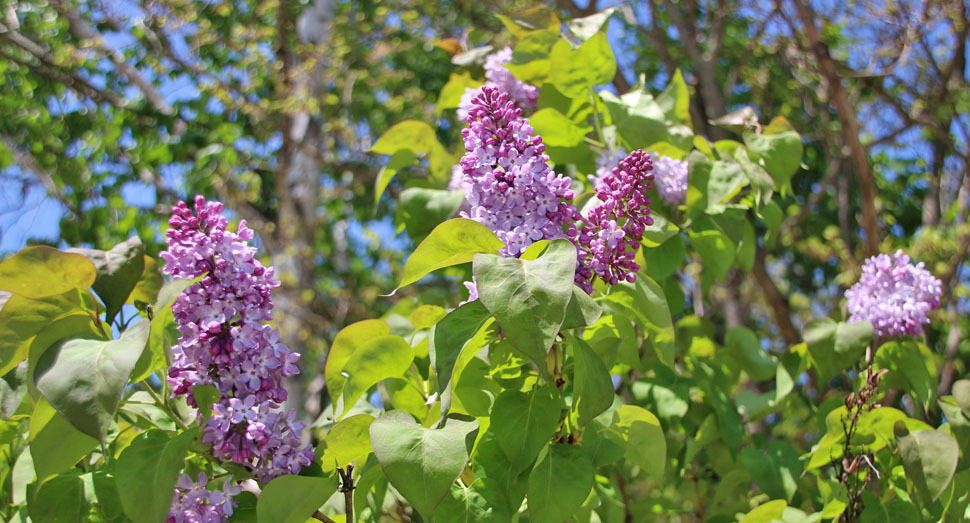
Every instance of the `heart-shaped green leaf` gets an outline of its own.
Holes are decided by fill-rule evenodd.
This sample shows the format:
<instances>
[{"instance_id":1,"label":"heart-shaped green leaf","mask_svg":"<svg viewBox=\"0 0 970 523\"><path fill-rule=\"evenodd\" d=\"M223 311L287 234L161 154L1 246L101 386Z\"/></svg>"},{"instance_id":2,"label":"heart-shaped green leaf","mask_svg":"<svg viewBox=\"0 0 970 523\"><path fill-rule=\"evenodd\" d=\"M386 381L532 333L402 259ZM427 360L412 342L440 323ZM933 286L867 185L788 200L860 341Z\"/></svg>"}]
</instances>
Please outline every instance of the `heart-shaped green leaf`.
<instances>
[{"instance_id":1,"label":"heart-shaped green leaf","mask_svg":"<svg viewBox=\"0 0 970 523\"><path fill-rule=\"evenodd\" d=\"M126 330L118 340L106 341L74 339L61 343L45 352L37 366L34 376L37 388L57 411L82 432L103 442L118 406L122 392L135 365L144 349L149 332L149 322L141 321Z\"/></svg>"},{"instance_id":2,"label":"heart-shaped green leaf","mask_svg":"<svg viewBox=\"0 0 970 523\"><path fill-rule=\"evenodd\" d=\"M386 335L369 340L352 353L340 373L346 377L343 389L343 413L345 414L369 388L384 379L398 376L404 373L414 360L414 350L401 336L391 335Z\"/></svg>"},{"instance_id":3,"label":"heart-shaped green leaf","mask_svg":"<svg viewBox=\"0 0 970 523\"><path fill-rule=\"evenodd\" d=\"M527 491L528 495L530 520L535 523L561 523L569 519L580 507L586 499L593 485L593 469L590 460L579 446L559 444L548 446L540 456L529 477Z\"/></svg>"},{"instance_id":4,"label":"heart-shaped green leaf","mask_svg":"<svg viewBox=\"0 0 970 523\"><path fill-rule=\"evenodd\" d=\"M63 252L48 246L31 246L23 249L10 258L0 263L0 289L27 298L43 298L60 294L73 289L88 289L96 280L96 270L94 264L81 254Z\"/></svg>"},{"instance_id":5,"label":"heart-shaped green leaf","mask_svg":"<svg viewBox=\"0 0 970 523\"><path fill-rule=\"evenodd\" d=\"M172 502L173 492L179 473L184 465L187 452L196 439L200 428L196 427L172 437L162 430L152 429L139 434L121 454L112 466L122 505L126 515L137 523L143 522L152 523L165 520Z\"/></svg>"},{"instance_id":6,"label":"heart-shaped green leaf","mask_svg":"<svg viewBox=\"0 0 970 523\"><path fill-rule=\"evenodd\" d=\"M140 239L136 236L114 246L108 251L92 249L75 249L71 251L86 256L95 266L97 274L93 287L95 291L105 304L106 321L110 323L126 301L141 278L145 267L144 247Z\"/></svg>"},{"instance_id":7,"label":"heart-shaped green leaf","mask_svg":"<svg viewBox=\"0 0 970 523\"><path fill-rule=\"evenodd\" d=\"M492 407L490 431L494 433L497 441L502 450L518 472L530 466L540 451L549 441L557 427L560 410L560 400L558 391L550 383L527 393L509 389L501 393L496 399Z\"/></svg>"},{"instance_id":8,"label":"heart-shaped green leaf","mask_svg":"<svg viewBox=\"0 0 970 523\"><path fill-rule=\"evenodd\" d=\"M452 485L462 472L467 462L478 431L478 422L473 418L461 416L449 416L440 428L429 429L417 424L409 414L401 411L392 411L382 415L371 424L370 431L371 440L375 455L389 481L418 511L425 519L430 519L439 503L446 497Z\"/></svg>"},{"instance_id":9,"label":"heart-shaped green leaf","mask_svg":"<svg viewBox=\"0 0 970 523\"><path fill-rule=\"evenodd\" d=\"M501 327L505 335L516 348L531 359L545 372L545 355L561 329L572 293L576 263L576 247L566 239L553 240L542 255L534 260L525 260L494 255L479 254L475 256L473 267L480 299Z\"/></svg>"},{"instance_id":10,"label":"heart-shaped green leaf","mask_svg":"<svg viewBox=\"0 0 970 523\"><path fill-rule=\"evenodd\" d=\"M496 253L505 245L488 227L473 220L460 218L446 221L434 228L431 232L415 249L405 264L399 288L406 286L417 281L427 274L442 268L473 261L475 253Z\"/></svg>"},{"instance_id":11,"label":"heart-shaped green leaf","mask_svg":"<svg viewBox=\"0 0 970 523\"><path fill-rule=\"evenodd\" d=\"M959 446L950 434L935 430L910 431L902 420L895 422L893 428L896 444L906 475L907 482L913 486L926 506L939 498L955 474L959 458Z\"/></svg>"},{"instance_id":12,"label":"heart-shaped green leaf","mask_svg":"<svg viewBox=\"0 0 970 523\"><path fill-rule=\"evenodd\" d=\"M274 479L264 487L260 494L256 509L257 522L302 523L308 520L321 505L337 490L338 480L336 474L329 477L317 477L290 475L285 475Z\"/></svg>"}]
</instances>

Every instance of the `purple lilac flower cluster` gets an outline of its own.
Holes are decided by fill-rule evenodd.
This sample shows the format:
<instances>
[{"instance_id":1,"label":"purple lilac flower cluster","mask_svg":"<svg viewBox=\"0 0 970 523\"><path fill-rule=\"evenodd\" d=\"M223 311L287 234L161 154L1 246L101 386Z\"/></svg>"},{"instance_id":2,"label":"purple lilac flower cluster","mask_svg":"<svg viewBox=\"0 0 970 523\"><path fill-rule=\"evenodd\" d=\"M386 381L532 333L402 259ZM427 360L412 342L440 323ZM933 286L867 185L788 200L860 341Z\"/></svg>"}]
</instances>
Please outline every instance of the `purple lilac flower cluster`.
<instances>
[{"instance_id":1,"label":"purple lilac flower cluster","mask_svg":"<svg viewBox=\"0 0 970 523\"><path fill-rule=\"evenodd\" d=\"M225 479L222 489L214 491L206 489L207 479L205 473L200 472L196 483L187 475L181 473L166 523L214 523L226 521L233 513L236 503L233 498L243 490L240 486L230 486L230 478Z\"/></svg>"},{"instance_id":2,"label":"purple lilac flower cluster","mask_svg":"<svg viewBox=\"0 0 970 523\"><path fill-rule=\"evenodd\" d=\"M653 153L652 157L654 168L654 177L658 192L661 197L668 205L681 205L686 203L688 164L685 160L679 160L660 154Z\"/></svg>"},{"instance_id":3,"label":"purple lilac flower cluster","mask_svg":"<svg viewBox=\"0 0 970 523\"><path fill-rule=\"evenodd\" d=\"M539 89L534 86L518 80L507 68L506 64L511 63L513 52L510 47L506 47L487 56L485 62L486 87L496 88L509 94L512 100L520 107L526 110L533 110L537 104ZM467 88L460 101L457 113L460 119L466 120L468 111L471 107L474 99L480 94L481 88L477 89Z\"/></svg>"},{"instance_id":4,"label":"purple lilac flower cluster","mask_svg":"<svg viewBox=\"0 0 970 523\"><path fill-rule=\"evenodd\" d=\"M255 234L241 220L237 233L228 232L222 204L196 196L193 210L183 201L173 208L166 234L168 249L159 255L166 263L164 272L176 278L203 278L187 288L176 300L172 308L181 336L172 350L174 360L167 376L174 395L185 395L189 405L196 406L192 391L197 385L213 385L221 393L204 428L203 441L212 444L215 457L246 466L263 483L280 475L297 472L312 461L313 453L309 445L301 444L302 422L295 420L295 412L284 413L281 404L288 396L283 384L284 378L299 373L295 363L299 357L280 342L278 331L263 322L272 320L271 290L280 284L273 279L273 269L262 265L255 257L255 248L248 246Z\"/></svg>"},{"instance_id":5,"label":"purple lilac flower cluster","mask_svg":"<svg viewBox=\"0 0 970 523\"><path fill-rule=\"evenodd\" d=\"M923 262L913 265L909 256L898 250L894 255L880 254L866 260L860 280L846 292L847 304L850 315L849 321L869 321L874 326L874 334L879 337L911 335L916 336L923 334L924 326L929 323L928 312L939 306L942 292L942 282L925 269Z\"/></svg>"},{"instance_id":6,"label":"purple lilac flower cluster","mask_svg":"<svg viewBox=\"0 0 970 523\"><path fill-rule=\"evenodd\" d=\"M479 222L491 228L506 246L499 252L506 256L519 256L530 244L542 239L564 238L563 225L576 213L575 207L559 200L571 201L574 197L569 178L553 172L548 164L549 158L544 154L545 146L507 93L486 85L473 101L466 119L467 126L462 132L466 153L460 162L463 173L462 185L470 209L460 215Z\"/></svg>"},{"instance_id":7,"label":"purple lilac flower cluster","mask_svg":"<svg viewBox=\"0 0 970 523\"><path fill-rule=\"evenodd\" d=\"M654 223L650 213L650 201L645 191L652 187L652 162L649 154L638 149L619 162L610 175L599 180L595 187L598 199L602 202L591 209L585 218L577 214L576 227L571 227L568 234L577 246L578 256L576 283L588 293L592 291L592 280L595 275L612 285L622 281L634 282L639 266L635 261L635 254L640 245L646 227Z\"/></svg>"}]
</instances>

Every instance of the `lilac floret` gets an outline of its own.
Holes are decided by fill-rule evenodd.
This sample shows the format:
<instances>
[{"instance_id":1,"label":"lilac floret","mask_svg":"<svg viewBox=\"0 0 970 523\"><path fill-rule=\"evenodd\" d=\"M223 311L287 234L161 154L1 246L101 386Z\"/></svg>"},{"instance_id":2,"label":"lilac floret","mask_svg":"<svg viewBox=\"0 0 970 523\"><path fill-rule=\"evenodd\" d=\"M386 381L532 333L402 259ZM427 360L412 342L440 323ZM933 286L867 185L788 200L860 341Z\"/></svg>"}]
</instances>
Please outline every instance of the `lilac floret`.
<instances>
[{"instance_id":1,"label":"lilac floret","mask_svg":"<svg viewBox=\"0 0 970 523\"><path fill-rule=\"evenodd\" d=\"M872 323L876 337L918 336L923 333L925 325L931 323L927 313L939 306L942 293L942 282L926 270L922 262L913 265L909 256L898 250L894 255L880 254L866 260L860 280L845 293L851 322L868 321Z\"/></svg>"},{"instance_id":2,"label":"lilac floret","mask_svg":"<svg viewBox=\"0 0 970 523\"><path fill-rule=\"evenodd\" d=\"M168 249L159 255L166 263L163 271L177 279L203 278L190 286L173 302L172 310L181 337L172 350L173 361L167 379L175 396L184 395L189 405L196 406L192 392L197 385L212 385L221 393L204 428L203 441L213 444L214 457L243 465L264 483L280 475L299 472L301 466L310 464L313 456L311 446L300 444L303 425L287 416L280 405L287 397L283 379L299 373L295 363L300 357L280 342L278 331L265 323L273 319L271 292L280 283L273 279L273 267L264 267L255 257L256 249L247 244L255 235L242 220L236 233L228 232L222 204L197 196L192 210L184 201L174 206L166 233Z\"/></svg>"}]
</instances>

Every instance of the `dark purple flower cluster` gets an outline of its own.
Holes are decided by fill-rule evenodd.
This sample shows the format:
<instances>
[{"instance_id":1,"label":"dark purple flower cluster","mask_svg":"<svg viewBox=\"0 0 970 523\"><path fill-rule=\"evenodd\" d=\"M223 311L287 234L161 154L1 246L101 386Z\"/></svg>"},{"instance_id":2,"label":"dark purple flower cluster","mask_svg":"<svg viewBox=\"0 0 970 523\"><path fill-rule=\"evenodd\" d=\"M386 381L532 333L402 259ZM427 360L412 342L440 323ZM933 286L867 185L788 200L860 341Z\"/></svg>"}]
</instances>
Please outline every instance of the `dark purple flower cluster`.
<instances>
[{"instance_id":1,"label":"dark purple flower cluster","mask_svg":"<svg viewBox=\"0 0 970 523\"><path fill-rule=\"evenodd\" d=\"M924 268L923 262L913 265L909 256L898 250L894 255L880 254L866 260L860 280L846 292L847 306L850 316L849 322L868 321L872 323L876 337L889 337L907 335L919 336L923 333L924 325L931 323L927 313L940 305L943 283Z\"/></svg>"},{"instance_id":2,"label":"dark purple flower cluster","mask_svg":"<svg viewBox=\"0 0 970 523\"><path fill-rule=\"evenodd\" d=\"M246 466L260 481L266 482L277 476L297 472L312 461L313 453L309 445L300 444L303 423L295 420L295 412L284 413L281 404L288 396L283 384L284 378L299 373L295 363L299 357L279 341L278 331L263 322L272 321L271 290L280 284L273 279L273 269L265 267L255 258L255 248L248 246L255 234L241 220L237 233L228 232L222 204L196 196L194 212L183 201L173 208L166 233L168 249L159 255L166 263L164 272L176 278L203 278L187 288L176 300L172 308L181 336L177 345L172 347L173 361L167 377L175 395L185 395L190 405L196 406L192 391L197 385L213 385L221 393L204 428L203 441L212 444L215 457Z\"/></svg>"},{"instance_id":3,"label":"dark purple flower cluster","mask_svg":"<svg viewBox=\"0 0 970 523\"><path fill-rule=\"evenodd\" d=\"M578 256L576 283L588 293L592 291L592 280L595 275L611 285L624 281L634 282L639 266L635 261L636 252L640 246L645 228L653 223L650 213L650 200L645 192L652 187L652 163L650 155L638 148L620 162L609 175L598 179L594 188L601 203L590 209L585 218L577 213L576 226L569 229L568 234L577 246Z\"/></svg>"},{"instance_id":4,"label":"dark purple flower cluster","mask_svg":"<svg viewBox=\"0 0 970 523\"><path fill-rule=\"evenodd\" d=\"M507 93L486 85L473 100L466 119L468 126L462 131L466 153L460 161L463 174L462 185L470 209L461 215L479 222L491 228L505 245L501 252L505 256L518 256L531 244L538 240L564 238L563 227L575 211L574 207L560 200L570 201L574 197L569 178L554 173L548 164L549 158L544 154L545 146Z\"/></svg>"},{"instance_id":5,"label":"dark purple flower cluster","mask_svg":"<svg viewBox=\"0 0 970 523\"><path fill-rule=\"evenodd\" d=\"M227 520L233 513L236 503L233 498L242 491L241 486L230 486L230 478L226 478L223 484L222 490L208 490L206 486L208 481L205 473L200 472L195 483L187 474L181 474L176 488L167 523L220 523Z\"/></svg>"}]
</instances>

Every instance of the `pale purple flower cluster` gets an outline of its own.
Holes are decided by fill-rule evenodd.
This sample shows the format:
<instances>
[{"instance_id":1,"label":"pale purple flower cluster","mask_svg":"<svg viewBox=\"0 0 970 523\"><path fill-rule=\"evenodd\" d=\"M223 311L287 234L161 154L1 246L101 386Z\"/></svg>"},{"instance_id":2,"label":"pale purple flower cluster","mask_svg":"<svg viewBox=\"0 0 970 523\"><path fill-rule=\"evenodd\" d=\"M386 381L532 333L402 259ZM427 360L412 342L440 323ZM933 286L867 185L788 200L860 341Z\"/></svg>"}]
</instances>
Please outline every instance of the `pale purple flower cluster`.
<instances>
[{"instance_id":1,"label":"pale purple flower cluster","mask_svg":"<svg viewBox=\"0 0 970 523\"><path fill-rule=\"evenodd\" d=\"M653 223L650 213L650 201L646 191L652 187L652 162L649 154L638 148L620 162L609 175L598 181L595 187L598 199L602 202L591 209L585 218L577 214L577 224L567 232L578 248L578 261L575 282L588 293L592 291L592 278L597 275L605 282L614 285L621 281L635 282L639 266L635 261L636 252L640 246L645 228Z\"/></svg>"},{"instance_id":2,"label":"pale purple flower cluster","mask_svg":"<svg viewBox=\"0 0 970 523\"><path fill-rule=\"evenodd\" d=\"M596 164L597 168L594 176L590 176L589 179L594 189L598 183L606 177L611 175L613 168L617 167L620 161L627 156L627 150L623 147L619 147L615 152L607 149L603 150L596 160Z\"/></svg>"},{"instance_id":3,"label":"pale purple flower cluster","mask_svg":"<svg viewBox=\"0 0 970 523\"><path fill-rule=\"evenodd\" d=\"M166 523L216 523L226 521L233 513L236 503L232 498L242 491L241 486L230 486L230 477L225 479L222 490L211 491L205 487L208 481L204 472L199 472L197 481L193 482L188 475L181 473Z\"/></svg>"},{"instance_id":4,"label":"pale purple flower cluster","mask_svg":"<svg viewBox=\"0 0 970 523\"><path fill-rule=\"evenodd\" d=\"M681 205L686 203L688 164L685 160L678 160L662 154L653 153L652 157L654 169L654 178L659 194L668 205Z\"/></svg>"},{"instance_id":5,"label":"pale purple flower cluster","mask_svg":"<svg viewBox=\"0 0 970 523\"><path fill-rule=\"evenodd\" d=\"M531 110L536 107L539 93L539 88L518 80L505 66L511 62L513 53L512 48L506 47L487 56L484 67L486 79L484 86L498 89L509 94L512 100L520 107L526 110ZM481 89L466 88L460 100L457 113L460 119L465 120L473 101L480 93Z\"/></svg>"},{"instance_id":6,"label":"pale purple flower cluster","mask_svg":"<svg viewBox=\"0 0 970 523\"><path fill-rule=\"evenodd\" d=\"M193 211L183 201L173 208L166 233L168 250L159 254L166 263L164 272L176 278L203 278L187 288L174 302L172 309L181 337L172 349L173 361L167 377L175 395L185 395L188 403L196 407L192 391L198 385L213 385L221 393L204 428L203 441L212 444L215 457L246 466L260 481L265 482L279 475L298 472L312 461L313 452L309 445L301 445L303 423L295 420L295 412L284 413L281 404L288 396L283 384L284 378L299 373L295 363L300 357L280 342L278 331L263 322L272 321L271 289L279 285L273 278L273 268L265 267L255 258L255 248L248 246L255 234L241 220L237 233L228 232L222 204L196 196Z\"/></svg>"},{"instance_id":7,"label":"pale purple flower cluster","mask_svg":"<svg viewBox=\"0 0 970 523\"><path fill-rule=\"evenodd\" d=\"M942 292L942 282L925 269L923 262L913 265L909 256L898 250L894 255L880 254L866 260L860 281L846 291L847 305L850 315L849 322L868 321L872 323L876 337L912 335L917 336L923 334L924 326L929 323L928 312L939 306Z\"/></svg>"},{"instance_id":8,"label":"pale purple flower cluster","mask_svg":"<svg viewBox=\"0 0 970 523\"><path fill-rule=\"evenodd\" d=\"M563 226L575 211L574 207L559 200L572 200L574 196L568 177L554 173L548 164L549 158L544 154L545 146L507 93L486 85L474 100L466 118L467 127L462 132L466 153L459 162L464 173L462 185L470 209L460 215L488 226L506 245L499 253L508 256L519 256L530 244L542 239L564 238Z\"/></svg>"}]
</instances>

